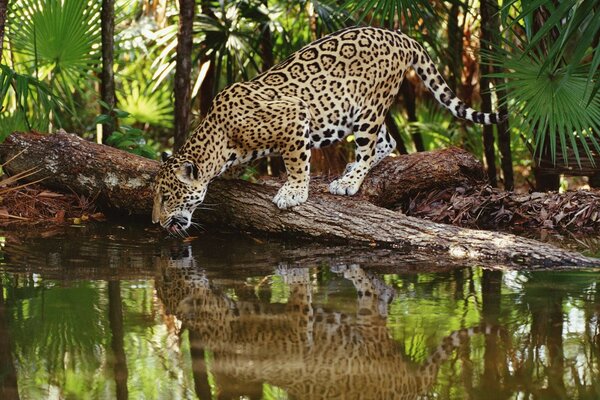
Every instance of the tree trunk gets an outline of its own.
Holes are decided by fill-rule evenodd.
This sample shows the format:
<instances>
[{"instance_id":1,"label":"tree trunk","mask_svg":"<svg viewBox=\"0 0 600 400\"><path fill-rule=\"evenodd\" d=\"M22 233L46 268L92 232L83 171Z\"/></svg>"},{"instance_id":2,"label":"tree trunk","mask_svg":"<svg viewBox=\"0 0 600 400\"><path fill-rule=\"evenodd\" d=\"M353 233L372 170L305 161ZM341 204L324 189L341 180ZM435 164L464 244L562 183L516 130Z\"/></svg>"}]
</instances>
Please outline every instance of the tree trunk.
<instances>
[{"instance_id":1,"label":"tree trunk","mask_svg":"<svg viewBox=\"0 0 600 400\"><path fill-rule=\"evenodd\" d=\"M209 110L216 91L216 80L215 51L210 52L210 54L206 53L211 50L207 42L210 42L209 32L207 32L207 36L205 42L200 45L200 59L199 63L201 68L205 65L209 65L205 76L200 86L198 98L199 104L198 108L200 117L201 120L206 116ZM216 17L210 6L210 0L201 0L201 6L202 14L216 21Z\"/></svg>"},{"instance_id":2,"label":"tree trunk","mask_svg":"<svg viewBox=\"0 0 600 400\"><path fill-rule=\"evenodd\" d=\"M194 0L179 0L180 9L179 28L177 38L177 47L174 89L174 151L178 150L186 141L190 124L191 96L191 66L193 38L193 26L194 10L195 4Z\"/></svg>"},{"instance_id":3,"label":"tree trunk","mask_svg":"<svg viewBox=\"0 0 600 400\"><path fill-rule=\"evenodd\" d=\"M262 63L261 72L264 72L274 66L273 41L272 34L268 23L263 23L261 27L261 33L259 45L260 52ZM285 172L285 165L281 156L271 156L261 160L258 168L263 174L266 172L273 176L278 176ZM263 0L262 3L265 7L268 7L267 1Z\"/></svg>"},{"instance_id":4,"label":"tree trunk","mask_svg":"<svg viewBox=\"0 0 600 400\"><path fill-rule=\"evenodd\" d=\"M101 91L101 99L109 106L109 110L105 110L107 113L116 106L116 101L114 72L113 68L114 64L114 33L115 29L114 18L114 0L102 0L101 23L102 57L101 84L100 93ZM103 125L103 141L106 142L116 127L116 121L114 116L111 116L111 120Z\"/></svg>"},{"instance_id":5,"label":"tree trunk","mask_svg":"<svg viewBox=\"0 0 600 400\"><path fill-rule=\"evenodd\" d=\"M403 103L406 108L409 123L412 122L417 122L416 109L416 98L414 86L412 84L408 79L404 79L401 85L401 89L403 99ZM415 127L411 127L411 136L412 136L416 151L420 152L424 151L424 144L423 139L421 133L419 129Z\"/></svg>"},{"instance_id":6,"label":"tree trunk","mask_svg":"<svg viewBox=\"0 0 600 400\"><path fill-rule=\"evenodd\" d=\"M492 266L534 266L598 265L597 260L541 243L509 234L474 230L439 224L403 215L375 205L365 200L331 195L325 192L323 185L313 184L307 203L288 210L279 210L271 201L281 183L268 182L260 186L243 181L230 181L216 180L211 184L205 203L216 207L211 212L200 212L198 216L205 225L228 226L237 230L282 235L294 235L323 241L360 243L393 248L421 249L431 253L442 254L467 263L477 262ZM98 204L137 214L149 214L152 206L152 180L159 167L157 162L132 155L113 148L88 142L76 136L62 132L52 135L26 134L12 133L0 147L0 162L11 160L3 169L11 175L33 167L39 170L29 179L44 179L43 184L97 199ZM374 169L365 183L368 187L373 179L387 182L383 187L395 187L394 179L424 180L419 175L411 176L414 170L421 171L408 155L388 161ZM443 176L448 174L450 166L442 167L447 152L432 152L420 162L435 159L439 166L425 166ZM378 175L391 161L405 165L398 168L402 174L381 179Z\"/></svg>"},{"instance_id":7,"label":"tree trunk","mask_svg":"<svg viewBox=\"0 0 600 400\"><path fill-rule=\"evenodd\" d=\"M6 23L6 19L8 4L8 0L0 0L0 63L2 63L3 45L5 30Z\"/></svg>"},{"instance_id":8,"label":"tree trunk","mask_svg":"<svg viewBox=\"0 0 600 400\"><path fill-rule=\"evenodd\" d=\"M392 112L389 111L385 119L385 123L389 133L393 137L396 142L396 148L400 154L408 154L406 146L398 128L392 116Z\"/></svg>"},{"instance_id":9,"label":"tree trunk","mask_svg":"<svg viewBox=\"0 0 600 400\"><path fill-rule=\"evenodd\" d=\"M491 51L501 46L501 33L498 12L499 12L497 0L486 0L481 3L482 29L482 40L485 36L489 43L482 43L481 48ZM507 119L506 121L497 124L498 146L501 160L500 160L504 186L505 190L510 191L514 189L514 176L512 162L510 131L509 123ZM503 82L496 78L492 79L496 84L496 92L498 100L506 98L506 93L505 89L499 87ZM482 73L493 73L497 74L503 71L500 66L488 66L481 64L481 69ZM508 109L503 103L500 107L500 112L506 114ZM480 85L483 91L485 83L483 80ZM487 22L484 26L483 22L484 16ZM485 90L489 87L485 85Z\"/></svg>"},{"instance_id":10,"label":"tree trunk","mask_svg":"<svg viewBox=\"0 0 600 400\"><path fill-rule=\"evenodd\" d=\"M458 95L458 86L461 80L462 70L463 38L463 31L458 22L460 9L463 5L461 1L459 0L453 2L449 11L447 35L448 35L448 64L449 70L448 85L452 91Z\"/></svg>"},{"instance_id":11,"label":"tree trunk","mask_svg":"<svg viewBox=\"0 0 600 400\"><path fill-rule=\"evenodd\" d=\"M498 33L493 30L493 15L494 9L492 3L497 0L482 0L480 4L481 26L480 48L485 51L481 54L480 71L480 93L482 100L482 111L488 113L492 113L492 104L490 80L487 75L492 72L491 67L485 60L485 52L486 51L491 51L491 46L492 38ZM483 136L484 152L487 165L487 171L489 182L492 187L497 187L497 173L495 161L494 134L494 125L483 125Z\"/></svg>"}]
</instances>

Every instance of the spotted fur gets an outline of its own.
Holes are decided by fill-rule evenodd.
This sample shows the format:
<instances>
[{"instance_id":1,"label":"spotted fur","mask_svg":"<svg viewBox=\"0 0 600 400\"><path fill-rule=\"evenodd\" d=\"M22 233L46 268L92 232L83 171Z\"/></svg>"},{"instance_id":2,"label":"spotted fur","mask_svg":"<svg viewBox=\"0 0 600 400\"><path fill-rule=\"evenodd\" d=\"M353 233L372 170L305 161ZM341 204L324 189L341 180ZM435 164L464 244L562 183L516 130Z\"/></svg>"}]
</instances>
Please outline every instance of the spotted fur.
<instances>
[{"instance_id":1,"label":"spotted fur","mask_svg":"<svg viewBox=\"0 0 600 400\"><path fill-rule=\"evenodd\" d=\"M180 151L163 164L156 180L153 221L172 231L186 230L190 225L192 213L203 200L210 181L230 168L273 153L282 154L289 177L272 201L281 209L292 207L307 201L311 149L325 147L353 133L356 143L356 159L347 166L343 176L331 183L329 189L334 194L355 195L368 171L395 149L395 142L385 129L384 118L398 92L405 73L410 66L414 69L437 100L457 117L484 124L496 123L506 117L495 113L484 113L473 110L454 95L421 45L401 32L369 27L353 27L325 36L293 54L286 60L250 81L231 85L217 95L206 117Z\"/></svg>"}]
</instances>

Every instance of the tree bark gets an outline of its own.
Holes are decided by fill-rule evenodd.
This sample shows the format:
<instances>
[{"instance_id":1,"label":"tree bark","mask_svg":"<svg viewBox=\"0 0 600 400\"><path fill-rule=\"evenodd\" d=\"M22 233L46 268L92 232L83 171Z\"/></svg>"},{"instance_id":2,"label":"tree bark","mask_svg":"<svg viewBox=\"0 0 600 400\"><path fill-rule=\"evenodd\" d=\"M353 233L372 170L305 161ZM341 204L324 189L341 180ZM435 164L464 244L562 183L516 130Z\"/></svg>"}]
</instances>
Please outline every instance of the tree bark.
<instances>
[{"instance_id":1,"label":"tree bark","mask_svg":"<svg viewBox=\"0 0 600 400\"><path fill-rule=\"evenodd\" d=\"M388 111L385 119L385 123L389 133L396 141L396 148L400 154L408 154L406 146L392 115L392 111Z\"/></svg>"},{"instance_id":2,"label":"tree bark","mask_svg":"<svg viewBox=\"0 0 600 400\"><path fill-rule=\"evenodd\" d=\"M215 55L216 51L210 51L215 49L210 49L211 36L211 32L206 32L206 38L199 48L200 58L199 65L201 69L204 65L208 65L205 76L200 86L198 97L198 108L200 115L200 119L203 119L207 114L209 110L216 91L216 75L217 73L215 63ZM201 0L201 6L202 14L214 20L217 19L210 6L210 0Z\"/></svg>"},{"instance_id":3,"label":"tree bark","mask_svg":"<svg viewBox=\"0 0 600 400\"><path fill-rule=\"evenodd\" d=\"M462 70L463 38L463 27L458 23L460 10L463 4L459 1L453 2L449 11L447 32L448 38L448 59L449 75L447 83L450 88L454 93L458 94L458 86L461 80Z\"/></svg>"},{"instance_id":4,"label":"tree bark","mask_svg":"<svg viewBox=\"0 0 600 400\"><path fill-rule=\"evenodd\" d=\"M416 100L415 89L411 82L407 79L404 79L401 85L401 89L403 99L403 103L406 108L409 123L410 122L417 122L416 109ZM422 135L419 129L415 127L411 127L411 136L412 136L416 151L420 152L424 151L424 144Z\"/></svg>"},{"instance_id":5,"label":"tree bark","mask_svg":"<svg viewBox=\"0 0 600 400\"><path fill-rule=\"evenodd\" d=\"M0 63L2 62L3 46L4 38L6 23L6 19L8 4L9 0L0 0Z\"/></svg>"},{"instance_id":6,"label":"tree bark","mask_svg":"<svg viewBox=\"0 0 600 400\"><path fill-rule=\"evenodd\" d=\"M105 102L111 109L105 111L107 114L116 104L115 84L113 66L114 68L114 33L115 29L114 18L114 0L102 0L101 23L102 57L101 84L101 100ZM111 120L103 125L103 140L105 143L117 126L114 116L111 116Z\"/></svg>"},{"instance_id":7,"label":"tree bark","mask_svg":"<svg viewBox=\"0 0 600 400\"><path fill-rule=\"evenodd\" d=\"M191 68L193 37L193 26L194 10L195 4L194 0L179 0L180 9L179 28L177 38L177 48L174 93L175 100L174 105L174 151L178 150L186 141L190 124L191 94Z\"/></svg>"},{"instance_id":8,"label":"tree bark","mask_svg":"<svg viewBox=\"0 0 600 400\"><path fill-rule=\"evenodd\" d=\"M288 210L278 210L271 200L281 183L268 182L260 186L243 181L230 181L216 180L210 186L205 204L214 206L213 210L199 213L200 221L206 224L220 226L226 225L237 230L283 235L294 235L323 241L360 243L389 248L420 249L448 256L466 263L478 262L496 266L500 265L541 266L587 266L598 265L597 260L541 243L509 234L474 230L439 224L403 215L375 205L363 199L335 196L325 193L325 185L313 184L307 203ZM152 206L152 179L158 169L157 162L132 155L113 148L88 142L76 136L62 132L53 135L25 134L12 134L0 147L0 161L5 162L11 160L4 168L7 173L12 174L34 167L39 170L30 179L44 179L43 183L49 187L71 190L79 194L97 199L98 204L137 214L149 214ZM408 163L396 169L404 172L397 177L403 182L422 166L407 156L384 162L371 173L365 184L378 187L372 180L377 178L380 169L390 168L389 162ZM443 152L429 152L429 158L423 156L421 164L430 158L441 164L448 154ZM431 164L428 169L445 174L451 167ZM397 186L393 182L396 176L387 176L388 183L382 187ZM415 175L411 181L419 181L419 176Z\"/></svg>"},{"instance_id":9,"label":"tree bark","mask_svg":"<svg viewBox=\"0 0 600 400\"><path fill-rule=\"evenodd\" d=\"M483 125L483 136L484 152L487 165L487 171L489 182L492 187L497 187L497 171L495 161L495 150L494 145L495 141L494 134L494 125ZM493 19L492 12L493 14L492 3L497 0L482 0L480 4L481 26L480 48L487 51L491 51L490 45L493 37L498 33L492 30ZM485 60L485 52L481 53L480 72L480 93L482 100L482 111L488 113L492 113L492 105L490 81L487 75L492 72L491 67Z\"/></svg>"}]
</instances>

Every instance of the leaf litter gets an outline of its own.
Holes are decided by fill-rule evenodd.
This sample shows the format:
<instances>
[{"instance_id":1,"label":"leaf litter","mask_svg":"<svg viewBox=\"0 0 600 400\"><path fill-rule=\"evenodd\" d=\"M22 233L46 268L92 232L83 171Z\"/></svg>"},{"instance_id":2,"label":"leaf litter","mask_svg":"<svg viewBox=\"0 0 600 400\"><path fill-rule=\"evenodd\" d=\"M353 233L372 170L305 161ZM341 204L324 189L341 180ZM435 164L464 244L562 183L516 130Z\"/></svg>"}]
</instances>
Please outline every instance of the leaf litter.
<instances>
[{"instance_id":1,"label":"leaf litter","mask_svg":"<svg viewBox=\"0 0 600 400\"><path fill-rule=\"evenodd\" d=\"M407 201L399 209L406 214L438 222L474 228L523 230L542 229L588 233L597 233L600 229L600 191L592 190L579 190L562 193L550 192L537 192L526 194L508 192L485 185L481 186L464 184L457 187L446 188L418 194Z\"/></svg>"}]
</instances>

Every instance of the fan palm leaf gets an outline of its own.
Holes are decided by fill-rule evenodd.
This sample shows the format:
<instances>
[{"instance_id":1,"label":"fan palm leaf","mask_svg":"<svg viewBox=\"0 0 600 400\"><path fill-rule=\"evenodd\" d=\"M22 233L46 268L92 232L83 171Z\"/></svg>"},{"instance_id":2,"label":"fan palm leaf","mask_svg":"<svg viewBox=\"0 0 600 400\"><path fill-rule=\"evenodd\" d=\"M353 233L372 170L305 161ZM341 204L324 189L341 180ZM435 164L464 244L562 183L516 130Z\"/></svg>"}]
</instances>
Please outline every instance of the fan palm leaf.
<instances>
[{"instance_id":1,"label":"fan palm leaf","mask_svg":"<svg viewBox=\"0 0 600 400\"><path fill-rule=\"evenodd\" d=\"M94 75L89 73L96 69L99 62L100 36L100 2L88 2L77 0L21 0L11 7L10 37L12 49L19 57L27 70L41 80L49 80L51 89L56 85L64 95L68 96L71 103L70 94L77 90ZM84 75L86 80L80 80Z\"/></svg>"},{"instance_id":2,"label":"fan palm leaf","mask_svg":"<svg viewBox=\"0 0 600 400\"><path fill-rule=\"evenodd\" d=\"M575 67L569 65L557 67L552 73L545 69L546 59L537 56L525 57L521 54L515 55L504 53L503 55L493 54L489 55L493 62L501 66L506 72L491 75L507 81L500 87L508 92L508 99L502 99L508 103L512 114L519 117L518 128L525 136L532 147L536 156L541 157L544 149L548 150L553 163L556 163L559 148L565 165L569 163L567 152L568 148L573 149L577 164L581 165L581 149L593 163L590 142L595 151L600 152L600 94L591 92L588 88L589 65Z\"/></svg>"},{"instance_id":3,"label":"fan palm leaf","mask_svg":"<svg viewBox=\"0 0 600 400\"><path fill-rule=\"evenodd\" d=\"M398 26L404 26L410 29L420 25L422 21L430 20L435 14L435 10L430 1L422 0L346 0L343 4L342 8L357 16L358 21L366 21L371 24L377 24L391 28Z\"/></svg>"},{"instance_id":4,"label":"fan palm leaf","mask_svg":"<svg viewBox=\"0 0 600 400\"><path fill-rule=\"evenodd\" d=\"M567 64L569 73L575 71L582 64L589 64L586 89L592 91L587 101L592 101L600 89L600 80L594 78L600 66L600 46L592 46L600 33L600 5L597 0L567 0L556 3L544 0L510 0L504 4L501 13L504 25L510 29L517 24L523 27L525 35L519 38L525 44L522 55L529 58L539 51L541 45L547 46L546 56L542 63L540 73L551 71L562 64ZM542 7L547 10L548 17L540 28L535 29L534 22L534 15Z\"/></svg>"}]
</instances>

